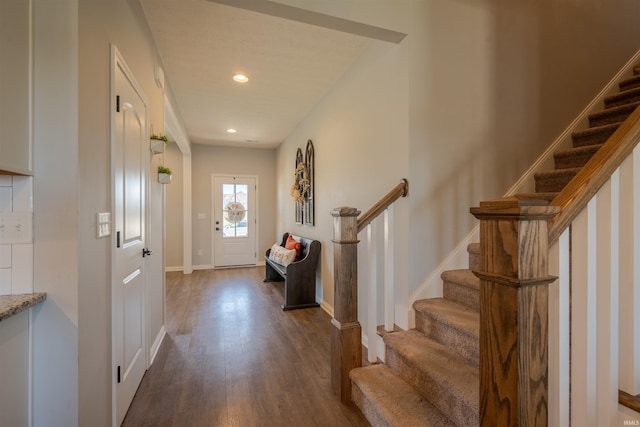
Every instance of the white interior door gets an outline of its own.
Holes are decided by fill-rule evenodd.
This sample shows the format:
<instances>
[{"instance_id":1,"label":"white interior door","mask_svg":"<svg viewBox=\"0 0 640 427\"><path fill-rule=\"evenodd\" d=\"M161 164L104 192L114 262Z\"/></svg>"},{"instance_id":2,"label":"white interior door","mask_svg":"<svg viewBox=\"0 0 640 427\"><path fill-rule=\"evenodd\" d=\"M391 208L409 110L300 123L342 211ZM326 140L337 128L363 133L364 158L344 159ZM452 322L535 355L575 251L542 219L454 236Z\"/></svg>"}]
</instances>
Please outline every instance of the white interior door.
<instances>
[{"instance_id":1,"label":"white interior door","mask_svg":"<svg viewBox=\"0 0 640 427\"><path fill-rule=\"evenodd\" d=\"M257 257L256 248L257 227L256 212L256 201L257 183L255 177L217 176L213 176L212 182L213 194L213 203L212 212L213 225L214 267L221 267L251 265L255 265Z\"/></svg>"},{"instance_id":2,"label":"white interior door","mask_svg":"<svg viewBox=\"0 0 640 427\"><path fill-rule=\"evenodd\" d=\"M148 167L147 108L145 100L116 50L114 76L116 100L114 119L113 158L114 200L114 233L112 309L115 404L116 425L121 424L147 367L146 354L146 315L145 228L147 171Z\"/></svg>"}]
</instances>

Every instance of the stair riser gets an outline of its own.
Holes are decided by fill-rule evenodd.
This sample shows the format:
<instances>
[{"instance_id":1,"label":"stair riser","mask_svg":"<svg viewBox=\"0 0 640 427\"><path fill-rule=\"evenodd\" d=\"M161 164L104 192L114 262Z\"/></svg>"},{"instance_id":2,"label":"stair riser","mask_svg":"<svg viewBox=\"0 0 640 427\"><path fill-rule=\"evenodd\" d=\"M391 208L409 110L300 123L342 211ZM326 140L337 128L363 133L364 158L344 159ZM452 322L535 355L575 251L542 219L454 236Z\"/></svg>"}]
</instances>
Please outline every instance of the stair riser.
<instances>
[{"instance_id":1,"label":"stair riser","mask_svg":"<svg viewBox=\"0 0 640 427\"><path fill-rule=\"evenodd\" d=\"M570 176L566 176L562 176L547 178L540 178L536 177L535 182L535 186L536 192L560 192L571 180L576 175Z\"/></svg>"},{"instance_id":2,"label":"stair riser","mask_svg":"<svg viewBox=\"0 0 640 427\"><path fill-rule=\"evenodd\" d=\"M589 153L585 153L564 157L555 157L555 169L565 169L570 168L583 167L593 156L596 152L591 152Z\"/></svg>"},{"instance_id":3,"label":"stair riser","mask_svg":"<svg viewBox=\"0 0 640 427\"><path fill-rule=\"evenodd\" d=\"M625 81L620 83L619 86L620 91L631 90L629 89L639 88L640 86L640 77L636 76L634 78L626 80Z\"/></svg>"},{"instance_id":4,"label":"stair riser","mask_svg":"<svg viewBox=\"0 0 640 427\"><path fill-rule=\"evenodd\" d=\"M374 404L368 400L364 394L356 384L352 382L352 391L351 395L353 401L360 410L365 417L371 424L373 426L390 427L394 427L387 422L378 412Z\"/></svg>"},{"instance_id":5,"label":"stair riser","mask_svg":"<svg viewBox=\"0 0 640 427\"><path fill-rule=\"evenodd\" d=\"M416 312L415 319L416 329L435 341L443 345L456 349L457 353L475 366L479 366L479 343L476 337L470 336L447 325L433 319L424 313Z\"/></svg>"},{"instance_id":6,"label":"stair riser","mask_svg":"<svg viewBox=\"0 0 640 427\"><path fill-rule=\"evenodd\" d=\"M640 90L634 89L626 93L622 93L609 97L605 99L605 107L608 108L619 106L636 102L640 101Z\"/></svg>"},{"instance_id":7,"label":"stair riser","mask_svg":"<svg viewBox=\"0 0 640 427\"><path fill-rule=\"evenodd\" d=\"M481 268L481 263L480 254L478 253L473 252L469 252L469 269L473 271L479 271Z\"/></svg>"},{"instance_id":8,"label":"stair riser","mask_svg":"<svg viewBox=\"0 0 640 427\"><path fill-rule=\"evenodd\" d=\"M617 109L613 110L609 109L593 115L589 116L589 121L590 127L601 126L616 123L624 122L637 106L637 104L632 104L628 107L623 109Z\"/></svg>"},{"instance_id":9,"label":"stair riser","mask_svg":"<svg viewBox=\"0 0 640 427\"><path fill-rule=\"evenodd\" d=\"M574 135L572 139L574 148L588 146L592 145L601 144L607 141L615 131L617 129L613 129L608 131L591 134L580 134Z\"/></svg>"},{"instance_id":10,"label":"stair riser","mask_svg":"<svg viewBox=\"0 0 640 427\"><path fill-rule=\"evenodd\" d=\"M393 350L392 348L387 347L386 354L386 364L398 375L405 381L413 386L421 395L458 425L466 425L475 426L479 425L479 416L477 408L472 402L466 402L457 396L453 396L450 387L445 382L439 381L427 372L422 371Z\"/></svg>"},{"instance_id":11,"label":"stair riser","mask_svg":"<svg viewBox=\"0 0 640 427\"><path fill-rule=\"evenodd\" d=\"M465 286L460 285L454 282L445 281L443 285L443 297L475 310L479 312L479 291Z\"/></svg>"}]
</instances>

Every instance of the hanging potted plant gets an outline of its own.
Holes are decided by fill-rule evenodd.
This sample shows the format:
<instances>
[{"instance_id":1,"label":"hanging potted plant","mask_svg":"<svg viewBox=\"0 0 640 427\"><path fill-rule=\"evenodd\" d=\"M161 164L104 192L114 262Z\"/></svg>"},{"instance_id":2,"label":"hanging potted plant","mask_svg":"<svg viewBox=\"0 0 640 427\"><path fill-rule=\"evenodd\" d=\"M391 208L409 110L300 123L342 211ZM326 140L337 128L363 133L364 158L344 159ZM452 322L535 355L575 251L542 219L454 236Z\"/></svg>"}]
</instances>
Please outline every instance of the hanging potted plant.
<instances>
[{"instance_id":1,"label":"hanging potted plant","mask_svg":"<svg viewBox=\"0 0 640 427\"><path fill-rule=\"evenodd\" d=\"M158 167L158 182L162 184L167 184L171 182L172 173L171 169L165 166L161 165L159 166Z\"/></svg>"},{"instance_id":2,"label":"hanging potted plant","mask_svg":"<svg viewBox=\"0 0 640 427\"><path fill-rule=\"evenodd\" d=\"M167 136L160 134L152 134L150 137L150 150L154 153L163 153L165 146L169 141Z\"/></svg>"}]
</instances>

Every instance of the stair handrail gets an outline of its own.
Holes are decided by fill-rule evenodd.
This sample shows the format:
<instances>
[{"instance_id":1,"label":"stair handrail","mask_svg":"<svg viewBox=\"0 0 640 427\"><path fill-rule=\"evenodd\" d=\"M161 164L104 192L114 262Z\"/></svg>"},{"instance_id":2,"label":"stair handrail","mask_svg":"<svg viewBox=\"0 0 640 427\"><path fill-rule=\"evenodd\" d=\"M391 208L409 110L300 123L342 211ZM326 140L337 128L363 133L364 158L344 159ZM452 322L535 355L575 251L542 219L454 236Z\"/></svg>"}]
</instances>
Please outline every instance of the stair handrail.
<instances>
[{"instance_id":1,"label":"stair handrail","mask_svg":"<svg viewBox=\"0 0 640 427\"><path fill-rule=\"evenodd\" d=\"M495 420L504 418L525 424L547 419L548 331L548 285L556 278L548 274L548 250L553 245L632 152L640 140L640 108L636 108L579 172L547 207L543 200L512 198L481 202L480 207L470 210L480 220L481 266L475 273L481 280L480 296L480 417L482 426L495 425ZM505 370L501 360L514 359L510 370ZM517 318L515 330L512 323L504 325L501 321ZM510 354L517 348L517 354Z\"/></svg>"},{"instance_id":2,"label":"stair handrail","mask_svg":"<svg viewBox=\"0 0 640 427\"><path fill-rule=\"evenodd\" d=\"M613 173L631 153L640 140L640 108L636 108L632 114L628 117L550 204L561 208L561 212L549 222L549 246L555 243L564 230L572 223L593 197L607 181Z\"/></svg>"},{"instance_id":3,"label":"stair handrail","mask_svg":"<svg viewBox=\"0 0 640 427\"><path fill-rule=\"evenodd\" d=\"M397 200L402 197L407 197L409 189L409 184L407 179L403 178L399 184L397 185L366 212L358 218L358 233L360 232L369 224Z\"/></svg>"},{"instance_id":4,"label":"stair handrail","mask_svg":"<svg viewBox=\"0 0 640 427\"><path fill-rule=\"evenodd\" d=\"M331 332L331 383L333 391L338 395L343 403L351 401L351 381L348 373L354 369L362 366L362 342L361 327L358 317L358 265L357 261L358 233L374 220L379 215L389 209L394 202L400 198L408 196L408 179L402 179L400 184L396 185L392 190L363 215L359 217L361 212L356 208L345 206L333 209L331 213L334 219L334 236L332 240L334 247L334 307Z\"/></svg>"}]
</instances>

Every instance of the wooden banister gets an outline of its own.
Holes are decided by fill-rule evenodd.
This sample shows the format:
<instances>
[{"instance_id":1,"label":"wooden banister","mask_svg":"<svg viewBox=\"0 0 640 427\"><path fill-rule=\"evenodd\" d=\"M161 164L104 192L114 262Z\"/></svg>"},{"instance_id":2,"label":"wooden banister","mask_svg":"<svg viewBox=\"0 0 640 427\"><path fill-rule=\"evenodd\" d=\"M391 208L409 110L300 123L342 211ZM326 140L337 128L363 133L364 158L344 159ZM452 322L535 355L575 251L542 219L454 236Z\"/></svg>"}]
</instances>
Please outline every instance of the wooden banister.
<instances>
[{"instance_id":1,"label":"wooden banister","mask_svg":"<svg viewBox=\"0 0 640 427\"><path fill-rule=\"evenodd\" d=\"M409 185L407 179L402 179L400 183L396 186L366 212L358 218L358 232L360 232L377 217L381 214L392 204L401 197L405 197L408 195Z\"/></svg>"},{"instance_id":2,"label":"wooden banister","mask_svg":"<svg viewBox=\"0 0 640 427\"><path fill-rule=\"evenodd\" d=\"M480 426L503 426L546 425L548 404L547 387L548 357L548 284L555 280L548 272L548 220L558 213L558 207L545 206L546 202L508 198L495 201L483 202L479 208L472 208L471 213L480 220L481 269L473 273L481 279L480 293Z\"/></svg>"},{"instance_id":3,"label":"wooden banister","mask_svg":"<svg viewBox=\"0 0 640 427\"><path fill-rule=\"evenodd\" d=\"M553 244L599 190L634 149L640 139L640 107L633 112L608 140L593 156L588 162L551 203L552 206L556 206L561 209L561 213L549 222L549 243Z\"/></svg>"},{"instance_id":4,"label":"wooden banister","mask_svg":"<svg viewBox=\"0 0 640 427\"><path fill-rule=\"evenodd\" d=\"M347 207L335 208L331 213L334 219L334 236L333 240L334 254L334 315L332 320L331 339L331 382L333 391L340 396L341 401L345 403L351 401L351 381L349 375L350 371L362 365L362 347L361 326L358 320L358 268L357 261L358 233L401 197L406 197L408 193L408 181L404 179L398 185L378 202L367 212L359 218L361 212L355 208Z\"/></svg>"}]
</instances>

